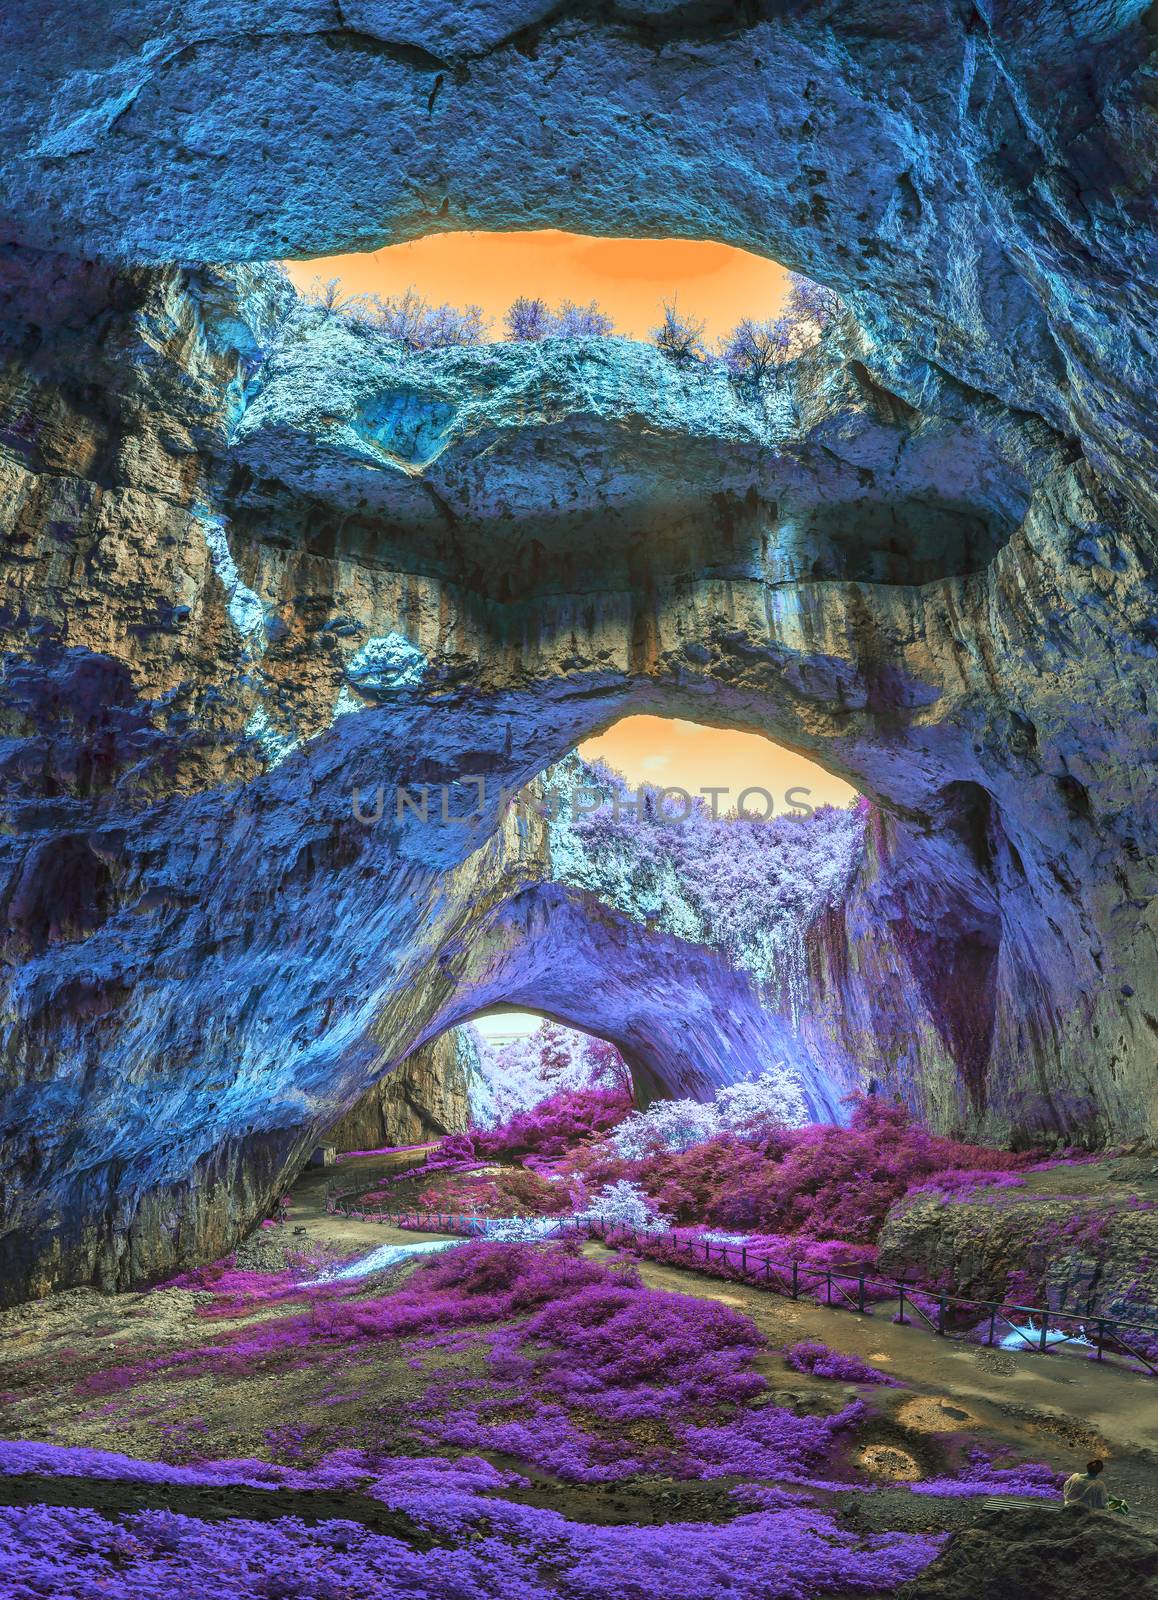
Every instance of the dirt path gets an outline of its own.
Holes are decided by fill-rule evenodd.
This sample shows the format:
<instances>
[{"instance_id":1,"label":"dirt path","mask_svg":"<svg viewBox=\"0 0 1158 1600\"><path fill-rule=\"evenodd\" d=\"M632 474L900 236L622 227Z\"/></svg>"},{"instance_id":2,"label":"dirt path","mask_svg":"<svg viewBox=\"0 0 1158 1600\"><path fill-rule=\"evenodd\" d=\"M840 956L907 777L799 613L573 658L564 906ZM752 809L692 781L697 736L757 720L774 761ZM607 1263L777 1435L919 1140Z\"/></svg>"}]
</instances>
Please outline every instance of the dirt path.
<instances>
[{"instance_id":1,"label":"dirt path","mask_svg":"<svg viewBox=\"0 0 1158 1600\"><path fill-rule=\"evenodd\" d=\"M327 1214L325 1209L326 1189L331 1182L375 1178L388 1171L392 1163L383 1155L356 1158L327 1169L309 1169L298 1181L291 1193L292 1206L290 1225L295 1242L331 1246L345 1252L368 1251L387 1243L409 1243L446 1236L396 1229L390 1225ZM399 1205L405 1204L411 1185L404 1182L399 1185ZM400 1158L397 1165L404 1170L404 1161Z\"/></svg>"}]
</instances>

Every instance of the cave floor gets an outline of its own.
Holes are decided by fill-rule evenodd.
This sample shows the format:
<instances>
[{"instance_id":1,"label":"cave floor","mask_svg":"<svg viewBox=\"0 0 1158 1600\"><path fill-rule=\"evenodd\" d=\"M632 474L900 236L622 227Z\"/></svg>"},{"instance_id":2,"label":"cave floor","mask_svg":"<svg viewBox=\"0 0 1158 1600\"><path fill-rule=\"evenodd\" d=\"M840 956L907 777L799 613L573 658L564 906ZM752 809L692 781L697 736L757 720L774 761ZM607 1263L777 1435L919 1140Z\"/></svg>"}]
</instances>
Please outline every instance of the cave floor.
<instances>
[{"instance_id":1,"label":"cave floor","mask_svg":"<svg viewBox=\"0 0 1158 1600\"><path fill-rule=\"evenodd\" d=\"M1158 1533L1158 1382L1068 1356L985 1351L851 1312L830 1311L644 1260L638 1266L648 1286L717 1300L747 1312L770 1346L757 1360L776 1404L802 1412L828 1412L857 1395L849 1386L791 1371L777 1350L791 1341L814 1337L887 1371L901 1386L874 1390L871 1421L857 1433L856 1447L882 1456L876 1493L832 1491L818 1496L852 1532L945 1532L971 1526L987 1515L982 1501L918 1497L888 1480L891 1470L935 1477L963 1443L977 1443L990 1454L1002 1448L1069 1472L1095 1452L1107 1457L1110 1488L1130 1501L1135 1527ZM355 1359L308 1361L283 1369L237 1375L169 1370L122 1391L101 1388L104 1376L143 1358L205 1343L204 1294L186 1287L114 1296L76 1289L0 1314L0 1431L4 1436L109 1450L169 1461L246 1456L294 1460L296 1427L324 1415L327 1449L339 1443L412 1452L404 1442L406 1406L421 1393L427 1377L387 1344L360 1351ZM157 1506L206 1519L294 1515L310 1521L342 1516L375 1527L388 1512L363 1496L310 1491L277 1493L94 1480L13 1477L0 1481L0 1503L85 1505L113 1514ZM662 1477L596 1485L566 1484L519 1464L530 1485L503 1491L509 1498L550 1508L577 1522L610 1524L725 1521L736 1514L728 1480L688 1483ZM276 1252L288 1243L333 1257L361 1255L378 1246L433 1237L325 1213L325 1186L332 1173L308 1172L294 1190L290 1225L255 1236L252 1248ZM251 1327L294 1308L273 1300L212 1317L213 1334ZM614 1254L594 1242L585 1248L597 1260Z\"/></svg>"},{"instance_id":2,"label":"cave floor","mask_svg":"<svg viewBox=\"0 0 1158 1600\"><path fill-rule=\"evenodd\" d=\"M1127 1499L1139 1524L1158 1530L1158 1380L1055 1352L1045 1355L978 1348L870 1316L809 1305L644 1260L638 1266L647 1285L720 1300L749 1314L774 1349L800 1339L818 1339L843 1352L856 1355L891 1374L904 1388L876 1393L874 1401L890 1412L908 1449L917 1437L967 1429L985 1444L1001 1443L1067 1472L1079 1469L1093 1454L1104 1456L1113 1492ZM784 1363L771 1350L756 1363L775 1388L784 1385ZM612 1254L594 1245L587 1248L598 1257Z\"/></svg>"},{"instance_id":3,"label":"cave floor","mask_svg":"<svg viewBox=\"0 0 1158 1600\"><path fill-rule=\"evenodd\" d=\"M987 1349L938 1338L919 1329L895 1325L885 1317L827 1309L642 1259L636 1264L648 1286L719 1300L751 1315L771 1348L757 1364L775 1392L830 1391L831 1384L788 1370L776 1350L800 1339L816 1339L889 1372L904 1388L877 1391L873 1402L894 1413L898 1447L919 1453L921 1439L965 1429L986 1444L1001 1444L1067 1472L1080 1469L1093 1454L1105 1457L1114 1492L1129 1501L1136 1522L1158 1533L1158 1380L1063 1352L1037 1353ZM293 1220L313 1243L350 1251L444 1237L326 1214L325 1189L330 1173L308 1172L293 1191ZM1150 1195L1156 1165L1152 1157L1095 1163L1028 1175L1034 1190L1119 1197L1126 1191ZM342 1178L383 1170L381 1156L341 1163ZM611 1260L615 1254L592 1242L585 1251L595 1259ZM414 1203L409 1183L399 1183L399 1205ZM895 1512L884 1495L879 1506L884 1518Z\"/></svg>"}]
</instances>

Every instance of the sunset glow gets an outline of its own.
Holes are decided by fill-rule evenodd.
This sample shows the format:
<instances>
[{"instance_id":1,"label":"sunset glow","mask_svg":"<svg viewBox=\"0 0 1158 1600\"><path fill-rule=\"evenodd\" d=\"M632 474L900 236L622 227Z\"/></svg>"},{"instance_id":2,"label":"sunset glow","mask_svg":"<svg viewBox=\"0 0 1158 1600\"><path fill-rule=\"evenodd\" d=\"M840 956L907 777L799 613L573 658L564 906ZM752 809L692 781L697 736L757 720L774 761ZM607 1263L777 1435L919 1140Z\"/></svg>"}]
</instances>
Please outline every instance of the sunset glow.
<instances>
[{"instance_id":1,"label":"sunset glow","mask_svg":"<svg viewBox=\"0 0 1158 1600\"><path fill-rule=\"evenodd\" d=\"M763 788L774 797L777 814L793 810L785 795L795 788L798 800L815 808L823 805L848 806L857 796L857 790L816 764L756 734L706 726L685 720L642 715L629 717L579 746L579 754L587 761L602 760L620 772L632 786L678 787L694 795L707 786L729 790L719 803L722 812L733 808L739 795L747 788ZM759 816L763 802L756 796L744 809Z\"/></svg>"},{"instance_id":2,"label":"sunset glow","mask_svg":"<svg viewBox=\"0 0 1158 1600\"><path fill-rule=\"evenodd\" d=\"M541 298L553 305L566 298L583 305L595 299L614 320L616 333L644 340L657 320L662 301L676 299L682 310L706 321L706 336L712 341L747 316L762 319L777 315L788 293L788 273L781 265L733 247L711 241L596 238L552 229L517 233L451 232L364 253L285 263L293 283L305 291L317 280L339 279L347 294L397 295L413 285L428 300L455 304L478 303L491 321L490 338L503 338L502 316L516 295Z\"/></svg>"}]
</instances>

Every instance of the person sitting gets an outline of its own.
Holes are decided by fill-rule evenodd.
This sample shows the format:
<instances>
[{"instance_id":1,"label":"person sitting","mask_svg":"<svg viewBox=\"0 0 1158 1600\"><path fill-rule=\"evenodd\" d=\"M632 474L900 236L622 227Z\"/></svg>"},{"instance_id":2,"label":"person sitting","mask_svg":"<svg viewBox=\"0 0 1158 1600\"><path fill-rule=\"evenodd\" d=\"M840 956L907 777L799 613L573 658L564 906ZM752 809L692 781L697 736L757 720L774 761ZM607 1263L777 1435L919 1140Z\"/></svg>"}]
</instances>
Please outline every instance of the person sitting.
<instances>
[{"instance_id":1,"label":"person sitting","mask_svg":"<svg viewBox=\"0 0 1158 1600\"><path fill-rule=\"evenodd\" d=\"M1080 1506L1092 1510L1103 1510L1107 1508L1108 1495L1104 1484L1100 1478L1105 1464L1100 1458L1088 1461L1085 1473L1074 1473L1066 1481L1063 1487L1063 1503L1067 1506Z\"/></svg>"}]
</instances>

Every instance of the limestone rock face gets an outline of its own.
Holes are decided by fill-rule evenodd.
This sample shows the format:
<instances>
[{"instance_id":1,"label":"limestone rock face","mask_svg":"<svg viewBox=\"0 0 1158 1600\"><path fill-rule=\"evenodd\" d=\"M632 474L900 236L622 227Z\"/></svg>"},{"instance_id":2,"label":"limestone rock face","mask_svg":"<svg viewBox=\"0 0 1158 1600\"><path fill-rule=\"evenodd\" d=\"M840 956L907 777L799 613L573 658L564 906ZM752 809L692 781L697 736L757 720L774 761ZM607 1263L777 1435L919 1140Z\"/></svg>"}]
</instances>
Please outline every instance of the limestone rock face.
<instances>
[{"instance_id":1,"label":"limestone rock face","mask_svg":"<svg viewBox=\"0 0 1158 1600\"><path fill-rule=\"evenodd\" d=\"M1158 1318L1158 1281L1147 1266L1158 1254L1158 1167L1153 1158L1121 1158L1110 1162L1026 1174L1024 1187L981 1189L967 1197L923 1195L899 1203L890 1209L880 1239L880 1266L890 1274L921 1272L927 1281L952 1283L967 1298L1008 1299L1082 1316L1098 1315L1153 1325Z\"/></svg>"},{"instance_id":2,"label":"limestone rock face","mask_svg":"<svg viewBox=\"0 0 1158 1600\"><path fill-rule=\"evenodd\" d=\"M175 10L151 0L114 0L87 18L63 0L12 0L5 10L0 86L6 106L3 235L41 248L134 261L269 259L355 249L444 229L564 227L601 234L722 238L772 256L852 295L906 398L918 404L932 369L1070 428L1153 504L1154 446L1147 394L1153 345L1155 123L1147 88L1153 53L1152 19L1141 0L1113 7L1042 2L988 11L932 0L897 9L883 0L821 5L765 0L738 8L721 0L624 0L594 8L515 0L419 5L409 0L297 0L293 6L213 0ZM245 116L220 87L245 84Z\"/></svg>"},{"instance_id":3,"label":"limestone rock face","mask_svg":"<svg viewBox=\"0 0 1158 1600\"><path fill-rule=\"evenodd\" d=\"M1153 788L1158 607L1153 409L1151 30L1145 9L1039 6L989 15L932 0L914 7L674 4L322 5L169 8L124 0L95 12L13 0L0 22L6 113L0 149L0 530L2 534L0 1232L7 1297L94 1278L110 1288L225 1249L260 1215L306 1150L408 1056L483 1004L551 995L558 1016L612 1036L648 1091L704 1092L770 1039L800 1049L820 1105L871 1077L945 1129L994 1139L1156 1137L1158 805ZM846 897L808 929L804 986L759 994L712 950L668 946L556 884L533 783L581 739L630 711L657 711L765 732L850 778L874 805L865 858ZM347 323L294 311L288 284L251 261L457 227L546 225L722 238L770 253L845 292L856 318L759 397L622 340L403 356ZM433 809L395 806L396 786L432 786ZM220 84L245 83L245 117Z\"/></svg>"},{"instance_id":4,"label":"limestone rock face","mask_svg":"<svg viewBox=\"0 0 1158 1600\"><path fill-rule=\"evenodd\" d=\"M334 1145L339 1152L416 1144L466 1129L469 1125L469 1076L472 1064L464 1058L460 1036L450 1030L419 1049L367 1091L360 1101L324 1134L326 1142Z\"/></svg>"}]
</instances>

